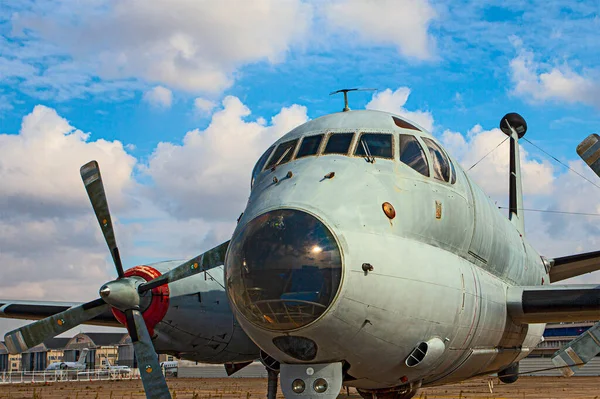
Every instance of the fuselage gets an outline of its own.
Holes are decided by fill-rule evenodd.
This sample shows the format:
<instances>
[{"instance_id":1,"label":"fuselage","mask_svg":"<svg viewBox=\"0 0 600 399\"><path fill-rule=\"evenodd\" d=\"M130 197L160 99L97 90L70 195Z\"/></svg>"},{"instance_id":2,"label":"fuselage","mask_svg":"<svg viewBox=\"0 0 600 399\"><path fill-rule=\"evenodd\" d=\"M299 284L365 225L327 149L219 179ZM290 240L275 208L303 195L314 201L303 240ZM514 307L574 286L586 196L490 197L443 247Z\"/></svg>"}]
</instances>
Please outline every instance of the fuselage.
<instances>
[{"instance_id":1,"label":"fuselage","mask_svg":"<svg viewBox=\"0 0 600 399\"><path fill-rule=\"evenodd\" d=\"M48 365L48 367L44 370L48 371L69 370L78 370L82 371L86 368L85 364L83 364L75 362L55 362Z\"/></svg>"},{"instance_id":2,"label":"fuselage","mask_svg":"<svg viewBox=\"0 0 600 399\"><path fill-rule=\"evenodd\" d=\"M306 123L281 138L254 169L251 195L228 250L225 274L226 286L240 325L261 349L282 363L320 363L344 361L348 384L367 389L393 387L417 380L425 385L451 382L500 370L526 356L540 341L544 325L515 325L506 313L506 290L511 285L540 285L547 276L540 256L450 155L449 170L441 170L432 146L441 146L430 134L390 114L374 111L354 111L325 116ZM400 144L416 140L424 153L427 171L413 159L412 166L400 161ZM332 136L352 133L346 153L324 153ZM384 143L391 138L391 156L369 158L369 154L386 154L375 139L366 147L361 138L365 132ZM298 157L303 140L322 135L314 155ZM408 359L422 342L429 342L432 351L422 363ZM299 354L288 347L295 342L305 342L311 349ZM280 144L291 148L286 152L277 149ZM312 239L326 244L309 244Z\"/></svg>"},{"instance_id":3,"label":"fuselage","mask_svg":"<svg viewBox=\"0 0 600 399\"><path fill-rule=\"evenodd\" d=\"M223 265L206 272L169 284L169 303L167 312L159 323L154 327L155 333L153 342L157 352L171 354L183 359L201 362L220 364L224 363L253 361L259 357L259 350L243 330L235 318L226 295L223 282ZM163 274L184 261L168 261L154 264L151 266Z\"/></svg>"}]
</instances>

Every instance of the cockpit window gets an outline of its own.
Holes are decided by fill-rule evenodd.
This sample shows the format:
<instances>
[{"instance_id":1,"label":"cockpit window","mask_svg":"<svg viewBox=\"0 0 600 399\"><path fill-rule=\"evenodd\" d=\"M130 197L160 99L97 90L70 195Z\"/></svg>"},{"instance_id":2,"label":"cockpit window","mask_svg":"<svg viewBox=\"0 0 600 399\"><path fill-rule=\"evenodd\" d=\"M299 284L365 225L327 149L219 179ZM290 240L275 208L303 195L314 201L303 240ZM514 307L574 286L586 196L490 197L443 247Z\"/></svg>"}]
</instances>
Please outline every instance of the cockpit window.
<instances>
[{"instance_id":1,"label":"cockpit window","mask_svg":"<svg viewBox=\"0 0 600 399\"><path fill-rule=\"evenodd\" d=\"M274 146L272 146L266 150L264 154L260 157L253 170L252 173L251 188L254 184L254 182L257 176L260 172L271 154L274 148Z\"/></svg>"},{"instance_id":2,"label":"cockpit window","mask_svg":"<svg viewBox=\"0 0 600 399\"><path fill-rule=\"evenodd\" d=\"M300 147L296 156L296 158L306 157L307 156L316 155L318 151L324 135L320 134L321 135L316 135L304 137L301 143Z\"/></svg>"},{"instance_id":3,"label":"cockpit window","mask_svg":"<svg viewBox=\"0 0 600 399\"><path fill-rule=\"evenodd\" d=\"M456 175L456 171L452 161L450 159L449 161L451 168L452 173L451 184L455 184L456 182L457 177Z\"/></svg>"},{"instance_id":4,"label":"cockpit window","mask_svg":"<svg viewBox=\"0 0 600 399\"><path fill-rule=\"evenodd\" d=\"M434 176L436 179L448 182L451 174L450 163L446 155L437 143L432 140L427 138L422 138L428 147L432 160L433 164Z\"/></svg>"},{"instance_id":5,"label":"cockpit window","mask_svg":"<svg viewBox=\"0 0 600 399\"><path fill-rule=\"evenodd\" d=\"M387 158L393 159L393 151L392 136L391 134L375 133L362 133L359 138L354 154L358 156L365 156L370 155L374 157ZM365 153L365 149L370 153L370 154Z\"/></svg>"},{"instance_id":6,"label":"cockpit window","mask_svg":"<svg viewBox=\"0 0 600 399\"><path fill-rule=\"evenodd\" d=\"M335 133L330 136L323 152L323 154L347 154L354 135L354 133Z\"/></svg>"},{"instance_id":7,"label":"cockpit window","mask_svg":"<svg viewBox=\"0 0 600 399\"><path fill-rule=\"evenodd\" d=\"M286 163L290 161L293 155L296 146L298 142L298 138L294 140L288 141L280 144L274 152L267 165L266 164L266 169L271 168L276 165L280 165Z\"/></svg>"},{"instance_id":8,"label":"cockpit window","mask_svg":"<svg viewBox=\"0 0 600 399\"><path fill-rule=\"evenodd\" d=\"M400 161L411 167L411 168L425 176L429 177L429 167L423 148L415 137L411 135L400 134Z\"/></svg>"}]
</instances>

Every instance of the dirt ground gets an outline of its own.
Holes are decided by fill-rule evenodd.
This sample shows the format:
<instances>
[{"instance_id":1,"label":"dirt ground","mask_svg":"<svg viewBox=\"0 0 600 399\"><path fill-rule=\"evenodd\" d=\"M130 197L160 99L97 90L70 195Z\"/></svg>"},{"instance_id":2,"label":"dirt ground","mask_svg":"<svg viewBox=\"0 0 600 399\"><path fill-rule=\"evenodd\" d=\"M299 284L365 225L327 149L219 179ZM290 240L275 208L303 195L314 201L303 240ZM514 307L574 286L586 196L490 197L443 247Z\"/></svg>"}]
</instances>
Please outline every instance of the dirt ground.
<instances>
[{"instance_id":1,"label":"dirt ground","mask_svg":"<svg viewBox=\"0 0 600 399\"><path fill-rule=\"evenodd\" d=\"M542 399L600 399L600 377L574 377L569 379L560 377L521 377L517 383L511 385L497 384L497 378L490 393L489 378L477 379L454 385L422 389L414 399L468 398L503 399L521 399L525 398ZM23 398L46 399L62 398L67 399L102 399L145 398L140 380L127 381L61 382L45 384L40 383L18 384L0 384L0 398L9 398L14 399ZM266 395L266 379L252 379L231 378L227 379L169 379L168 383L174 399L264 399ZM350 387L350 399L361 399L355 390ZM345 388L338 398L343 399L347 397ZM284 398L280 391L278 397Z\"/></svg>"}]
</instances>

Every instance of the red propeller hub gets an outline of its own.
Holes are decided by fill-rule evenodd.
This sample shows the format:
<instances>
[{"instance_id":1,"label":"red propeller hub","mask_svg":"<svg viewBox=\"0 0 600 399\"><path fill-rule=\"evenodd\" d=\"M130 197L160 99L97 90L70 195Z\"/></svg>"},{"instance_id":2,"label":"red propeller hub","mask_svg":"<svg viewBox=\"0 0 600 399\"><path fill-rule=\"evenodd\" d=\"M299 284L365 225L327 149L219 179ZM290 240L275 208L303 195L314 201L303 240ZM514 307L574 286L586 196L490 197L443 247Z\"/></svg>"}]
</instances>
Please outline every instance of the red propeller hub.
<instances>
[{"instance_id":1,"label":"red propeller hub","mask_svg":"<svg viewBox=\"0 0 600 399\"><path fill-rule=\"evenodd\" d=\"M154 335L154 327L163 319L167 312L169 307L169 293L170 295L168 284L167 284L151 289L152 295L152 300L149 306L143 312L143 316L146 326L151 337ZM160 272L151 266L139 265L124 272L124 277L130 277L134 276L139 277L149 281L162 275ZM126 325L126 318L124 313L117 309L111 308L112 312L117 321L123 325Z\"/></svg>"}]
</instances>

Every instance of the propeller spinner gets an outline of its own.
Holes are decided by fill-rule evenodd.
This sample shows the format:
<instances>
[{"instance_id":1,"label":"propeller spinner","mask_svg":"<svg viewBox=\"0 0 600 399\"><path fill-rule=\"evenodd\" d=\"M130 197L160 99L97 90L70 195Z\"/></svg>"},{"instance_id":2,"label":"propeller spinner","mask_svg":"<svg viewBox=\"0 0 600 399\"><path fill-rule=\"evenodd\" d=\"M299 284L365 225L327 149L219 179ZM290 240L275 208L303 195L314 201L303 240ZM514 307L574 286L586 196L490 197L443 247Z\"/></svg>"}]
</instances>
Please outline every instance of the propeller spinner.
<instances>
[{"instance_id":1,"label":"propeller spinner","mask_svg":"<svg viewBox=\"0 0 600 399\"><path fill-rule=\"evenodd\" d=\"M229 243L228 241L180 265L166 273L150 281L135 276L127 277L124 272L114 233L111 217L98 164L96 161L91 161L80 168L81 176L104 237L110 251L119 278L103 285L99 291L100 298L84 304L70 308L62 312L10 332L5 335L5 342L10 353L20 353L64 332L94 318L112 307L124 313L127 329L132 341L139 366L140 374L147 398L152 399L171 398L169 390L159 364L158 359L140 307L147 291L196 274L200 272L223 264Z\"/></svg>"}]
</instances>

